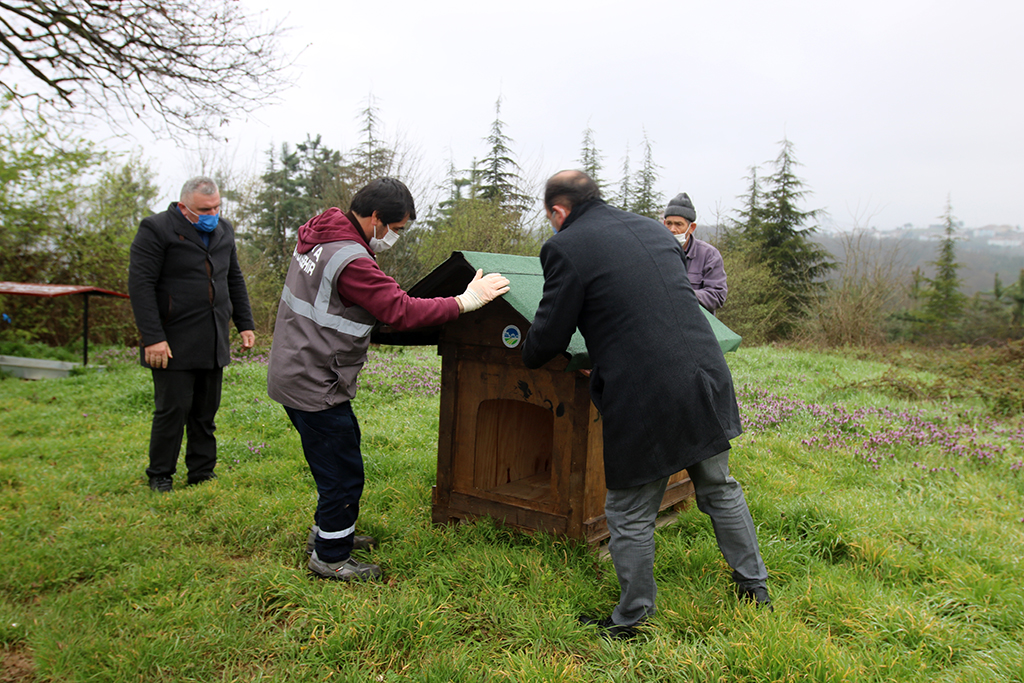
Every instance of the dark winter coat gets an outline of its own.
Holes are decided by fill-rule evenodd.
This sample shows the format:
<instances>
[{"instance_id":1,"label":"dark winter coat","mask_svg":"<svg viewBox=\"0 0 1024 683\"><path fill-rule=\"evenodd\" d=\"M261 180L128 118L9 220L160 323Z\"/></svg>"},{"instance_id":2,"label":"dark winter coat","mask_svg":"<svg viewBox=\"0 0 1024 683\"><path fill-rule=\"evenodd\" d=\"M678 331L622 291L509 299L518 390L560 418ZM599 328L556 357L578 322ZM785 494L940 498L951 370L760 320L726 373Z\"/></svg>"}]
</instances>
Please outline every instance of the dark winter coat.
<instances>
[{"instance_id":1,"label":"dark winter coat","mask_svg":"<svg viewBox=\"0 0 1024 683\"><path fill-rule=\"evenodd\" d=\"M577 326L584 338L593 367L590 384L591 398L602 415L606 486L611 489L635 487L661 478L729 449L729 440L742 432L731 376L719 344L697 301L681 262L681 248L670 232L656 221L619 210L597 200L575 208L559 232L545 243L540 256L545 280L542 300L523 344L523 360L527 367L538 368L564 350Z\"/></svg>"},{"instance_id":2,"label":"dark winter coat","mask_svg":"<svg viewBox=\"0 0 1024 683\"><path fill-rule=\"evenodd\" d=\"M238 263L233 228L224 218L210 234L209 247L204 244L197 228L183 216L174 202L167 210L143 219L130 251L129 292L142 347L166 341L173 355L168 364L170 370L207 369L226 366L230 361L229 321L233 320L238 331L255 329L243 276Z\"/></svg>"}]
</instances>

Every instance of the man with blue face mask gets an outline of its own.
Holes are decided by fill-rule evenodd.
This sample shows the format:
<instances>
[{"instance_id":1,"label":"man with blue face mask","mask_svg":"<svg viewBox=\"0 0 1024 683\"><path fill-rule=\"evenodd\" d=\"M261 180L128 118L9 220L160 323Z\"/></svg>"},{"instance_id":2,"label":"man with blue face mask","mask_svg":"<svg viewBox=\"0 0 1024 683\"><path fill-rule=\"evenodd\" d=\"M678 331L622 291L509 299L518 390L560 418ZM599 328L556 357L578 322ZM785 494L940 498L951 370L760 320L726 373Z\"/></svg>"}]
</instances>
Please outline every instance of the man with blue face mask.
<instances>
[{"instance_id":1,"label":"man with blue face mask","mask_svg":"<svg viewBox=\"0 0 1024 683\"><path fill-rule=\"evenodd\" d=\"M155 403L147 472L151 489L161 492L171 491L184 430L188 437L185 456L188 486L215 478L216 447L214 418L220 402L223 367L230 362L229 322L234 322L245 350L254 346L254 326L245 283L239 267L232 225L220 217L220 193L215 181L206 177L197 177L185 182L178 202L172 202L167 210L143 219L130 251L129 292L141 342L141 363L153 371Z\"/></svg>"}]
</instances>

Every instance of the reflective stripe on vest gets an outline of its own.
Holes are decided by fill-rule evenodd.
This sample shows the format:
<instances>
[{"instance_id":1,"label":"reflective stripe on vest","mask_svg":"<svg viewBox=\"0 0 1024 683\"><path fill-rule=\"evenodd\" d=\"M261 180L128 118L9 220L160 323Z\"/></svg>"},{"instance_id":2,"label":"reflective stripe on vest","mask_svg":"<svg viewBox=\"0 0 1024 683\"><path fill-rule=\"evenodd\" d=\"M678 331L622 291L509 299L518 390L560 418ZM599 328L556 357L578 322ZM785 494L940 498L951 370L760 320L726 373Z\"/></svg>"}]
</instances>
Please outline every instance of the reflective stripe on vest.
<instances>
[{"instance_id":1,"label":"reflective stripe on vest","mask_svg":"<svg viewBox=\"0 0 1024 683\"><path fill-rule=\"evenodd\" d=\"M353 256L368 255L365 249L355 244L349 244L337 251L331 258L324 269L314 303L310 303L295 296L285 284L281 299L295 314L308 319L320 326L358 338L367 337L371 332L374 325L356 322L328 312L335 278L342 265L351 262Z\"/></svg>"}]
</instances>

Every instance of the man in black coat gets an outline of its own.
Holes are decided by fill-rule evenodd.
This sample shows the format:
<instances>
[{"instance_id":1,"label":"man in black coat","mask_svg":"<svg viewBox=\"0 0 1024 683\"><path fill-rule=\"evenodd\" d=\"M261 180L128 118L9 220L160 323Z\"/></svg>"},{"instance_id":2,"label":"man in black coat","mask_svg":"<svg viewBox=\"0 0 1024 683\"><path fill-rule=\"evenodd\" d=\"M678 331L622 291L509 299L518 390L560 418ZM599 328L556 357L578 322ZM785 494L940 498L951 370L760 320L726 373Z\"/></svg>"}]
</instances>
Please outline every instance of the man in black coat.
<instances>
[{"instance_id":1,"label":"man in black coat","mask_svg":"<svg viewBox=\"0 0 1024 683\"><path fill-rule=\"evenodd\" d=\"M188 436L185 458L188 485L215 478L216 447L214 418L220 402L223 367L230 362L229 321L233 321L241 336L243 350L254 345L254 325L244 280L238 262L232 225L220 217L220 196L216 183L208 177L196 177L184 183L179 202L172 202L166 211L149 216L143 220L130 249L129 292L141 342L141 363L153 371L155 406L149 450L150 462L147 472L151 489L163 492L171 490L184 429Z\"/></svg>"},{"instance_id":2,"label":"man in black coat","mask_svg":"<svg viewBox=\"0 0 1024 683\"><path fill-rule=\"evenodd\" d=\"M689 283L678 241L656 221L610 207L601 200L597 184L581 171L562 171L547 182L544 207L556 234L545 243L540 256L545 278L543 297L522 346L524 365L536 369L566 349L577 326L584 337L592 365L590 388L592 399L602 417L607 494L605 511L610 533L609 547L620 584L620 602L609 618L580 617L584 623L595 623L613 637L631 637L635 626L654 613L656 590L653 573L655 519L670 475L686 467L695 486L698 508L711 516L719 546L731 567L742 598L770 605L766 584L767 574L759 552L754 526L740 487L728 470L729 440L741 434L739 411L725 357Z\"/></svg>"}]
</instances>

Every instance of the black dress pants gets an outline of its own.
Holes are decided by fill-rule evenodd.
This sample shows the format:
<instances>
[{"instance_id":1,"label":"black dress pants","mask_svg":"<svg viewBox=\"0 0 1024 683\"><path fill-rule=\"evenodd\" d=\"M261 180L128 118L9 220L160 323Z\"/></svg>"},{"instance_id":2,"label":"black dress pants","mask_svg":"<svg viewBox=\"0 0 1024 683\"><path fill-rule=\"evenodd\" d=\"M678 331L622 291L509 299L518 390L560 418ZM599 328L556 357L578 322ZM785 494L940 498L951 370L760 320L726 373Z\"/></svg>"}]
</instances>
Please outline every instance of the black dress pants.
<instances>
[{"instance_id":1,"label":"black dress pants","mask_svg":"<svg viewBox=\"0 0 1024 683\"><path fill-rule=\"evenodd\" d=\"M145 472L150 477L174 476L184 431L187 435L185 461L189 482L197 482L212 477L216 463L215 417L221 399L222 368L213 369L181 370L152 369L154 383L155 405L149 450L150 465Z\"/></svg>"}]
</instances>

